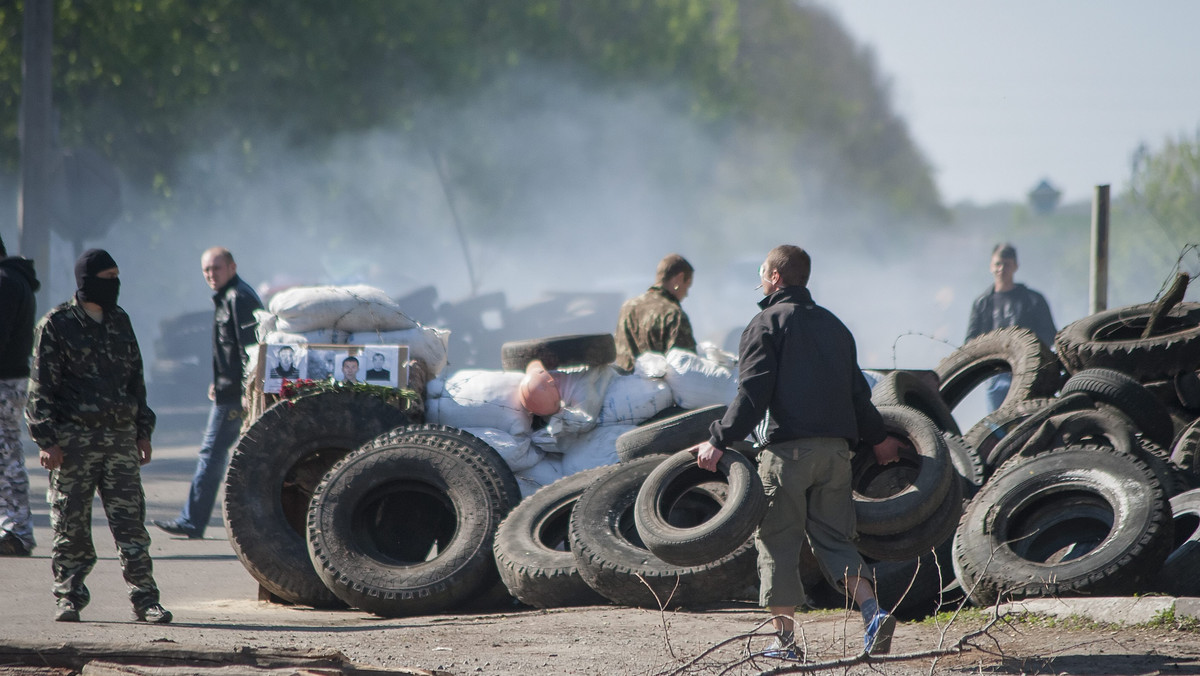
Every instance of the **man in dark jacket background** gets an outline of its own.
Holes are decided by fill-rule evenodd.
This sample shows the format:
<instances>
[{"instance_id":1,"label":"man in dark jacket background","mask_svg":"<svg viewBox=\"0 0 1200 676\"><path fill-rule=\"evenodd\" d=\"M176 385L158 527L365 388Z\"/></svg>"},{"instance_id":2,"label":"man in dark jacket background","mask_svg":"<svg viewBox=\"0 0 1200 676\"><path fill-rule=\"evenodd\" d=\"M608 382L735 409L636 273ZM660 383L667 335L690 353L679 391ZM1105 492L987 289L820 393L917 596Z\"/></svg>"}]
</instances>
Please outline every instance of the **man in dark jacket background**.
<instances>
[{"instance_id":1,"label":"man in dark jacket background","mask_svg":"<svg viewBox=\"0 0 1200 676\"><path fill-rule=\"evenodd\" d=\"M230 449L239 437L243 416L243 375L247 359L246 348L256 343L254 311L262 308L261 301L253 289L237 275L237 266L231 253L223 247L213 247L203 253L201 261L204 278L214 292L213 367L213 382L210 386L209 397L213 402L187 501L175 521L153 521L154 525L169 533L193 539L202 539L213 510L217 493L227 467Z\"/></svg>"},{"instance_id":2,"label":"man in dark jacket background","mask_svg":"<svg viewBox=\"0 0 1200 676\"><path fill-rule=\"evenodd\" d=\"M29 503L29 482L21 440L21 422L26 401L36 315L35 292L40 288L31 259L8 255L4 243L0 239L0 556L29 556L35 546Z\"/></svg>"},{"instance_id":3,"label":"man in dark jacket background","mask_svg":"<svg viewBox=\"0 0 1200 676\"><path fill-rule=\"evenodd\" d=\"M871 654L888 653L896 620L879 606L862 559L853 543L856 527L851 484L851 458L860 441L871 447L880 465L897 461L900 441L888 435L882 417L870 401L870 389L858 365L855 342L850 332L834 314L815 304L807 287L812 264L808 253L798 246L782 245L770 250L761 268L761 287L766 297L759 304L761 311L747 326L740 340L738 392L723 418L710 426L711 439L693 448L699 467L715 472L722 454L735 442L745 439L769 413L765 448L759 455L759 473L770 505L755 534L760 582L760 605L769 608L778 639L763 654L777 659L800 659L794 637L794 612L807 599L798 573L801 548L806 537L831 582L844 582L846 592L858 605L864 621L864 650Z\"/></svg>"},{"instance_id":4,"label":"man in dark jacket background","mask_svg":"<svg viewBox=\"0 0 1200 676\"><path fill-rule=\"evenodd\" d=\"M966 337L967 341L994 330L1014 326L1031 329L1043 343L1050 347L1054 345L1056 330L1047 302L1042 294L1014 281L1014 275L1018 268L1017 255L1013 244L1002 243L995 246L992 253L990 267L993 277L993 285L973 302ZM1003 373L992 378L988 386L987 395L990 407L993 411L1000 407L1007 395L1011 382L1011 373Z\"/></svg>"}]
</instances>

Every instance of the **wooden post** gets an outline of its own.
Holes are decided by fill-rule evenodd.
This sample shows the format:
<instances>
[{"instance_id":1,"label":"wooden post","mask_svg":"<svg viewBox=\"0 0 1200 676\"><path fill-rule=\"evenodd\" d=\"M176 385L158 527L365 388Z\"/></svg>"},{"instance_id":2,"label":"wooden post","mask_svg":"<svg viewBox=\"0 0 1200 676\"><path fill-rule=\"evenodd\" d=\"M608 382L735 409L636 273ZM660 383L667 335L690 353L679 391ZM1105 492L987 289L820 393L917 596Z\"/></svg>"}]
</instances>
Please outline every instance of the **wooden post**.
<instances>
[{"instance_id":1,"label":"wooden post","mask_svg":"<svg viewBox=\"0 0 1200 676\"><path fill-rule=\"evenodd\" d=\"M23 21L23 72L19 127L20 155L20 187L18 201L18 217L20 233L20 254L33 260L38 274L43 281L42 294L48 293L51 279L49 266L50 220L50 179L53 166L54 132L52 120L51 73L51 55L53 16L53 0L25 0ZM39 307L46 306L39 298Z\"/></svg>"},{"instance_id":2,"label":"wooden post","mask_svg":"<svg viewBox=\"0 0 1200 676\"><path fill-rule=\"evenodd\" d=\"M1095 189L1092 214L1089 310L1093 314L1107 309L1108 252L1109 232L1109 185L1098 185Z\"/></svg>"}]
</instances>

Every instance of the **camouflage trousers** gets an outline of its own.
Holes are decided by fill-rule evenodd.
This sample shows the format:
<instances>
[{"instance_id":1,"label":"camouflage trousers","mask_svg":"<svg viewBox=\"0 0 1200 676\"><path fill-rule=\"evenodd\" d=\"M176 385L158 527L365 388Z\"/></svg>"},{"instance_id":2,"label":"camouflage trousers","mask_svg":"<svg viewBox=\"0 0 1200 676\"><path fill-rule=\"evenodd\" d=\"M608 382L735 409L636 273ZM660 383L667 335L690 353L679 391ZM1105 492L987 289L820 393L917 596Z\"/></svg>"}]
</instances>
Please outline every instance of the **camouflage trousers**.
<instances>
[{"instance_id":1,"label":"camouflage trousers","mask_svg":"<svg viewBox=\"0 0 1200 676\"><path fill-rule=\"evenodd\" d=\"M0 379L0 537L11 534L23 542L29 550L35 546L29 503L29 478L26 470L20 430L27 392L27 379Z\"/></svg>"},{"instance_id":2,"label":"camouflage trousers","mask_svg":"<svg viewBox=\"0 0 1200 676\"><path fill-rule=\"evenodd\" d=\"M132 426L127 429L76 430L59 436L63 451L63 465L51 472L48 496L54 537L51 554L55 597L73 602L78 609L90 601L90 593L84 582L97 560L91 533L93 498L98 491L117 550L119 560L134 608L140 609L159 602L159 591L153 578L149 549L151 541L145 526L145 500L141 482L139 455L135 442L136 432Z\"/></svg>"}]
</instances>

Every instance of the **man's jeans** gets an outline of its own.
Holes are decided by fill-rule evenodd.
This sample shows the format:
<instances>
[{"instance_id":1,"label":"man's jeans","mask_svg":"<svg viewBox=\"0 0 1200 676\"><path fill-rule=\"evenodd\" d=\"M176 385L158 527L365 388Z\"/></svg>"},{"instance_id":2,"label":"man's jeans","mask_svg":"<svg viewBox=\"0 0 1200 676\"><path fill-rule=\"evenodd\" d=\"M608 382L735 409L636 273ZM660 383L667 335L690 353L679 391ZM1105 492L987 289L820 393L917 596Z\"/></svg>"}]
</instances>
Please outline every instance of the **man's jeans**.
<instances>
[{"instance_id":1,"label":"man's jeans","mask_svg":"<svg viewBox=\"0 0 1200 676\"><path fill-rule=\"evenodd\" d=\"M1002 405L1010 389L1012 377L1012 373L1002 373L991 378L988 384L987 397L991 411L995 411Z\"/></svg>"},{"instance_id":2,"label":"man's jeans","mask_svg":"<svg viewBox=\"0 0 1200 676\"><path fill-rule=\"evenodd\" d=\"M207 427L200 451L187 502L183 508L177 522L183 528L193 532L195 536L202 536L210 520L216 497L228 463L230 449L239 437L244 412L240 405L224 405L212 404Z\"/></svg>"}]
</instances>

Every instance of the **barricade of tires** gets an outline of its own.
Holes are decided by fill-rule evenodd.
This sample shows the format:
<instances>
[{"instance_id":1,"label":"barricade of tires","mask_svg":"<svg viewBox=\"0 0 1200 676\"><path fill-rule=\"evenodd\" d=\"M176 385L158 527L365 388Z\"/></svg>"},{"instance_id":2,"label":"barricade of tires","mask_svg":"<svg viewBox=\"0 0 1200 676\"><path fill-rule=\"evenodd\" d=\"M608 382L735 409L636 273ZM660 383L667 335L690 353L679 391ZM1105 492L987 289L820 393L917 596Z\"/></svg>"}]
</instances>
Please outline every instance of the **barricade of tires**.
<instances>
[{"instance_id":1,"label":"barricade of tires","mask_svg":"<svg viewBox=\"0 0 1200 676\"><path fill-rule=\"evenodd\" d=\"M571 474L522 498L512 471L495 450L462 429L417 423L366 401L333 400L328 393L298 398L288 411L271 409L247 431L231 461L225 516L235 552L263 587L287 601L323 607L347 605L385 616L414 615L514 599L537 608L608 603L652 608L701 607L715 602L758 598L752 532L766 507L751 444L725 454L718 473L701 470L683 449L707 438L709 425L725 412L722 406L667 411L616 439L619 463ZM884 605L917 616L963 596L980 605L1020 597L1078 594L1195 593L1200 551L1200 389L1193 381L1200 364L1200 305L1181 304L1146 338L1132 337L1150 306L1100 313L1062 329L1054 353L1023 328L1002 329L971 341L939 363L930 378L893 371L876 385L872 395L890 433L906 442L900 462L880 467L869 450L856 452L852 467L858 543ZM1002 407L962 432L951 411L972 391L999 373L1011 373L1013 383ZM840 585L806 550L798 571L814 606L844 607ZM314 414L312 424L296 425L296 409ZM532 355L513 348L507 356L515 364Z\"/></svg>"}]
</instances>

